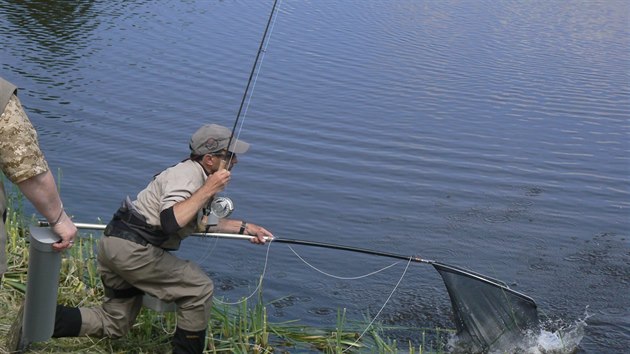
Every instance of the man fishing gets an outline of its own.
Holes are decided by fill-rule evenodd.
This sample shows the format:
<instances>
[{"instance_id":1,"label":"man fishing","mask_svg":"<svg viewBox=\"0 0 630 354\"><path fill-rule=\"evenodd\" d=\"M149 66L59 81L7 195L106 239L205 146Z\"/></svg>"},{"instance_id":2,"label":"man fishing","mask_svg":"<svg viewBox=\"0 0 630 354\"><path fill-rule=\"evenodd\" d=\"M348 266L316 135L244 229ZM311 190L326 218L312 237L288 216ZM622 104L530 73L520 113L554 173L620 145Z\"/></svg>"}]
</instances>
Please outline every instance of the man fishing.
<instances>
[{"instance_id":1,"label":"man fishing","mask_svg":"<svg viewBox=\"0 0 630 354\"><path fill-rule=\"evenodd\" d=\"M98 243L98 265L106 295L101 306L92 308L75 308L58 305L53 337L87 336L117 338L124 336L133 324L141 308L143 294L148 294L166 302L174 302L177 306L177 327L172 341L173 353L203 353L212 301L213 282L199 266L189 261L180 259L169 252L178 249L182 240L190 234L196 232L219 232L251 235L252 243L265 244L265 237L274 237L271 233L261 226L243 221L225 218L219 219L215 226L208 226L205 209L215 196L225 188L230 180L230 170L238 162L237 154L245 153L250 145L240 140L231 141L230 129L214 124L201 126L191 137L189 158L159 173L137 197L133 202L127 197L111 220Z\"/></svg>"}]
</instances>

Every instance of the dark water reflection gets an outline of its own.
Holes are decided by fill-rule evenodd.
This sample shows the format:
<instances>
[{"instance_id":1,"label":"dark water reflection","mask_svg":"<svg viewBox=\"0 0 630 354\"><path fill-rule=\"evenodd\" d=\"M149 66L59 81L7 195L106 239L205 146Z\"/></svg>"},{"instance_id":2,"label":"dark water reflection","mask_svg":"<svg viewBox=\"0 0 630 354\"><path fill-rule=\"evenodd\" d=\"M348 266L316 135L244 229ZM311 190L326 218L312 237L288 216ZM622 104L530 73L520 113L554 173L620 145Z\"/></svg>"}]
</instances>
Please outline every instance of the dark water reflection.
<instances>
[{"instance_id":1,"label":"dark water reflection","mask_svg":"<svg viewBox=\"0 0 630 354\"><path fill-rule=\"evenodd\" d=\"M283 1L241 132L241 138L254 144L251 152L243 156L226 193L236 201L236 215L269 227L280 237L311 239L424 257L466 267L503 280L536 300L551 329L572 324L589 314L579 353L624 352L629 345L630 235L630 121L629 7L626 1L464 2L438 1ZM70 212L83 222L107 221L121 199L142 189L153 174L186 156L188 136L201 124L210 121L232 126L271 4L259 1L0 1L0 74L21 87L20 96L39 132L50 165L61 173L62 193ZM270 309L278 320L298 318L309 324L334 327L338 308L347 308L354 319L378 312L403 274L403 263L361 280L343 280L326 276L305 265L286 245L275 244L270 247L264 286L267 299L280 299ZM452 327L449 299L437 273L430 266L411 266L378 319L387 324L415 327L398 337L418 339L418 328ZM218 296L233 302L253 291L265 265L265 249L230 241L188 240L180 253L201 263L216 280ZM354 277L391 265L391 260L296 246L295 251L316 269L342 277Z\"/></svg>"},{"instance_id":2,"label":"dark water reflection","mask_svg":"<svg viewBox=\"0 0 630 354\"><path fill-rule=\"evenodd\" d=\"M21 64L29 65L16 67L8 64L6 70L11 70L31 79L40 84L53 87L64 86L72 88L72 82L68 80L72 71L76 70L78 64L84 56L84 52L90 45L91 33L99 27L98 14L93 13L93 2L41 1L17 1L2 6L10 7L3 19L11 30L6 32L3 37L5 41L14 41L21 46L8 46L4 48L4 55L22 56L24 60ZM38 95L44 100L50 100L69 103L59 96L51 96L44 91ZM41 73L48 73L44 77ZM22 49L29 48L27 52Z\"/></svg>"}]
</instances>

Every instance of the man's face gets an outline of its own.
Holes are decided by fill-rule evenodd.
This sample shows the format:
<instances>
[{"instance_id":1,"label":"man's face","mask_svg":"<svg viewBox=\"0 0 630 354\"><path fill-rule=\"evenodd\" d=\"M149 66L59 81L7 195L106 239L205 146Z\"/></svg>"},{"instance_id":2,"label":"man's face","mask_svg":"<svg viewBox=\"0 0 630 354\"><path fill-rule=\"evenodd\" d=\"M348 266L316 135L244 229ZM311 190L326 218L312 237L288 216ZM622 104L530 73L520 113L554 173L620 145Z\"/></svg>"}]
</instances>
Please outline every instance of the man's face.
<instances>
[{"instance_id":1,"label":"man's face","mask_svg":"<svg viewBox=\"0 0 630 354\"><path fill-rule=\"evenodd\" d=\"M212 155L213 165L212 172L218 171L221 166L221 160L225 161L225 168L230 171L238 162L237 155L225 149L221 151L213 154Z\"/></svg>"}]
</instances>

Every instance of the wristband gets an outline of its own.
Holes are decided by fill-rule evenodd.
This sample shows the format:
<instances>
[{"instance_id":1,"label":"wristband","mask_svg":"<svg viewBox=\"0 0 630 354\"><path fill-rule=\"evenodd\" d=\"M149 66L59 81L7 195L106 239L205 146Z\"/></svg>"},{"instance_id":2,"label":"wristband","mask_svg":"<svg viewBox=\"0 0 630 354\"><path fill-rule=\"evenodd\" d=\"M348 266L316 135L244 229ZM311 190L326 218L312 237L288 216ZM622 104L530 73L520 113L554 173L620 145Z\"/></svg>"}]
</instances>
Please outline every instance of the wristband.
<instances>
[{"instance_id":1,"label":"wristband","mask_svg":"<svg viewBox=\"0 0 630 354\"><path fill-rule=\"evenodd\" d=\"M55 221L53 222L49 222L49 225L52 227L57 225L61 223L61 220L64 213L64 208L62 203L61 205L61 210L59 215Z\"/></svg>"},{"instance_id":2,"label":"wristband","mask_svg":"<svg viewBox=\"0 0 630 354\"><path fill-rule=\"evenodd\" d=\"M247 226L247 222L243 221L242 221L240 229L238 233L240 234L244 234L245 231Z\"/></svg>"}]
</instances>

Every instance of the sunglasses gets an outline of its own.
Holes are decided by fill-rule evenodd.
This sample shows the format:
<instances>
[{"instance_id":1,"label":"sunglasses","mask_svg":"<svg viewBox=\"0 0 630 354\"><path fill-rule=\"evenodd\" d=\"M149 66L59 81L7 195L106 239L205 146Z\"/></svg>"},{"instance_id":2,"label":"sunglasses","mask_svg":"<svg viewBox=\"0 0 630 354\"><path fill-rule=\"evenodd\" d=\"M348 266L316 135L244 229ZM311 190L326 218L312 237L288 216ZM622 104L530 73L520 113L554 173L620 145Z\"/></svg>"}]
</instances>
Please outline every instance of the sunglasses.
<instances>
[{"instance_id":1,"label":"sunglasses","mask_svg":"<svg viewBox=\"0 0 630 354\"><path fill-rule=\"evenodd\" d=\"M236 157L236 154L232 152L226 150L211 154L213 156L223 157L228 160L232 159L232 158Z\"/></svg>"}]
</instances>

